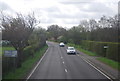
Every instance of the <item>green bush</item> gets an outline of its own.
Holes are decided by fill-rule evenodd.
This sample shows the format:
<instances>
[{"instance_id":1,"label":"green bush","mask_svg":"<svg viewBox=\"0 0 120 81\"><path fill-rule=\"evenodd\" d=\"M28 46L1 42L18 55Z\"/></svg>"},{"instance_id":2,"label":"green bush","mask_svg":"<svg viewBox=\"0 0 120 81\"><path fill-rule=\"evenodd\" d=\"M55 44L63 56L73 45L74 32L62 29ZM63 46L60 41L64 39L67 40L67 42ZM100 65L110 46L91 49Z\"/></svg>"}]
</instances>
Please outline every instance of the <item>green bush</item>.
<instances>
[{"instance_id":1,"label":"green bush","mask_svg":"<svg viewBox=\"0 0 120 81\"><path fill-rule=\"evenodd\" d=\"M81 46L84 50L85 49L89 51L91 51L101 56L109 58L116 61L119 61L120 57L120 55L118 55L118 50L119 52L120 48L118 48L120 44L120 43L106 42L100 42L92 41L84 40L81 42ZM108 46L108 48L104 48L104 46Z\"/></svg>"},{"instance_id":2,"label":"green bush","mask_svg":"<svg viewBox=\"0 0 120 81\"><path fill-rule=\"evenodd\" d=\"M29 46L28 45L25 49L24 47L23 55L23 58L26 59L31 56L34 57L35 52L39 50L39 48L43 48L41 47L46 46L44 45L40 47L40 44L38 43L34 44L33 44Z\"/></svg>"},{"instance_id":3,"label":"green bush","mask_svg":"<svg viewBox=\"0 0 120 81\"><path fill-rule=\"evenodd\" d=\"M28 47L24 48L23 54L25 55L23 55L24 57L22 58L26 59L30 56L34 56L34 51L35 53L34 49L35 50L34 46L30 45L32 46L26 46Z\"/></svg>"}]
</instances>

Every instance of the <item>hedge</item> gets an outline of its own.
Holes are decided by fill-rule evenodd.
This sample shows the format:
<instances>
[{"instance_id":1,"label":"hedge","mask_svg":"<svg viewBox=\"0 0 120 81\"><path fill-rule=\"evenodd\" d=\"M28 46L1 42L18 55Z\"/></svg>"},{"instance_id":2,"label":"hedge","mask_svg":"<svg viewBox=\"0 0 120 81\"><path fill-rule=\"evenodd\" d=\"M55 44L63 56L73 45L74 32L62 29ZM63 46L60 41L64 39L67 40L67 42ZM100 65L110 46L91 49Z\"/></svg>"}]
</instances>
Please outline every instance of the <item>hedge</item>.
<instances>
[{"instance_id":1,"label":"hedge","mask_svg":"<svg viewBox=\"0 0 120 81\"><path fill-rule=\"evenodd\" d=\"M119 51L120 51L119 45L120 47L120 43L106 42L100 42L92 41L84 40L81 42L81 46L84 50L85 49L89 51L91 51L99 55L100 56L106 57L113 60L118 61L120 62L119 58L120 59ZM104 48L104 46L107 46L109 48Z\"/></svg>"}]
</instances>

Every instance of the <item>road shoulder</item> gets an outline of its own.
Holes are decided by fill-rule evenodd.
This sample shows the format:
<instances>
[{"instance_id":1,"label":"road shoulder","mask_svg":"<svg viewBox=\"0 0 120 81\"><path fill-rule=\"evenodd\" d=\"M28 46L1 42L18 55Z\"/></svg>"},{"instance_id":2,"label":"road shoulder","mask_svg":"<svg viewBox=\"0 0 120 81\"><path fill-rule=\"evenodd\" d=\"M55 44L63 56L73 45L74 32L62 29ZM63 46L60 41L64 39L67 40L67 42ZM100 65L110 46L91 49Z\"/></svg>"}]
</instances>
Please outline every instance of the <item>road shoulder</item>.
<instances>
[{"instance_id":1,"label":"road shoulder","mask_svg":"<svg viewBox=\"0 0 120 81\"><path fill-rule=\"evenodd\" d=\"M85 58L87 60L97 68L107 75L108 76L113 79L120 79L120 76L119 78L120 72L118 70L114 69L100 61L99 61L95 58L99 58L95 56L88 56L88 55L83 53L83 52L78 51L79 54L77 54L81 57Z\"/></svg>"}]
</instances>

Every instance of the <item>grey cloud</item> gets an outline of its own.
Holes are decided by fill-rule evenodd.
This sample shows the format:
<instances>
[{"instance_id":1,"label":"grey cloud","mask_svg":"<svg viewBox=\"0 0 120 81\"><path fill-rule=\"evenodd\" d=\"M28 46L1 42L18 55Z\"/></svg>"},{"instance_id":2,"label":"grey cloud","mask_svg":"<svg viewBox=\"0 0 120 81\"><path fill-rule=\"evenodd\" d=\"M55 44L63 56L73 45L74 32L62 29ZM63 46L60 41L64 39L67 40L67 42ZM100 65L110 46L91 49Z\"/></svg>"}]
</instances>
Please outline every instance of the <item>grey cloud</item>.
<instances>
[{"instance_id":1,"label":"grey cloud","mask_svg":"<svg viewBox=\"0 0 120 81\"><path fill-rule=\"evenodd\" d=\"M70 14L60 13L62 12L54 13L55 12L51 13L53 12L49 13L49 17L57 18L62 19L80 19L84 17L84 18L88 18L90 15L90 14L82 12L79 12L74 14Z\"/></svg>"},{"instance_id":2,"label":"grey cloud","mask_svg":"<svg viewBox=\"0 0 120 81\"><path fill-rule=\"evenodd\" d=\"M80 9L81 11L86 12L100 13L105 13L114 14L115 12L105 4L112 4L110 3L115 4L119 3L116 1L117 2L113 1L115 2L109 1L107 3L107 1L103 3L99 2L98 2L95 0L90 1L90 0L89 1L87 0L88 1L84 0L86 1L80 0L77 2L62 2L62 4L69 5L73 5ZM86 5L90 6L89 7L88 9L83 7ZM117 6L117 5L116 4L116 6ZM116 12L116 14L117 14L117 13Z\"/></svg>"},{"instance_id":3,"label":"grey cloud","mask_svg":"<svg viewBox=\"0 0 120 81\"><path fill-rule=\"evenodd\" d=\"M0 1L0 10L4 11L5 10L10 10L11 11L12 10L9 5L5 3Z\"/></svg>"},{"instance_id":4,"label":"grey cloud","mask_svg":"<svg viewBox=\"0 0 120 81\"><path fill-rule=\"evenodd\" d=\"M59 1L64 4L77 4L84 3L88 3L96 1L97 0L65 0L61 1L63 0Z\"/></svg>"},{"instance_id":5,"label":"grey cloud","mask_svg":"<svg viewBox=\"0 0 120 81\"><path fill-rule=\"evenodd\" d=\"M61 12L60 7L56 6L54 6L46 8L41 8L40 10L44 11L48 13L47 15L48 19L47 21L43 21L41 22L46 24L47 23L51 24L52 23L57 23L57 19L59 22L59 20L63 22L65 24L79 24L80 20L85 19L98 19L103 15L114 14L113 10L111 9L107 6L106 5L105 3L91 2L65 2L67 3L63 2L65 3L60 3L67 6L68 4L68 6L71 5L76 7L76 9L77 7L79 11L73 14L68 14L71 12L67 13ZM88 8L84 8L85 5L88 5ZM68 18L68 22L67 20ZM74 10L73 11L74 13Z\"/></svg>"},{"instance_id":6,"label":"grey cloud","mask_svg":"<svg viewBox=\"0 0 120 81\"><path fill-rule=\"evenodd\" d=\"M72 15L70 14L65 14L64 12L60 12L59 8L55 7L49 8L45 10L49 13L49 17L62 18L68 18L72 19L73 18L78 18L76 19L84 17L84 18L88 17L86 18L92 18L88 16L92 16L89 14L92 13L96 15L98 14L99 15L104 14L102 15L111 14L115 14L115 12L113 12L113 10L108 7L104 4L95 2L96 3L88 3L90 4L86 3L82 5L78 4L73 6L76 6L79 10L79 12ZM88 9L84 8L83 5L88 5L89 6ZM74 13L74 10L73 11Z\"/></svg>"},{"instance_id":7,"label":"grey cloud","mask_svg":"<svg viewBox=\"0 0 120 81\"><path fill-rule=\"evenodd\" d=\"M104 12L112 12L112 10L104 4L102 3L91 3L90 5L89 3L89 8L88 9L84 9L84 11L93 12L99 12L97 13Z\"/></svg>"},{"instance_id":8,"label":"grey cloud","mask_svg":"<svg viewBox=\"0 0 120 81\"><path fill-rule=\"evenodd\" d=\"M57 6L53 6L48 8L42 8L45 10L49 12L60 12L59 8Z\"/></svg>"}]
</instances>

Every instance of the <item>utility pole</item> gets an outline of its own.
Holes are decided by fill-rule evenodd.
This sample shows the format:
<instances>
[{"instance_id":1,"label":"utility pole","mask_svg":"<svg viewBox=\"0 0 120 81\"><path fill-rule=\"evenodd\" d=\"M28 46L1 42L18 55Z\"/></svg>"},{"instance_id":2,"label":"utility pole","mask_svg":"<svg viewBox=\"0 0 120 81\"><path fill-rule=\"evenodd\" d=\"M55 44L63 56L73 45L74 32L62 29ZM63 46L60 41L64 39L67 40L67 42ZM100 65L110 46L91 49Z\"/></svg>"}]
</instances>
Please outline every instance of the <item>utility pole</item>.
<instances>
[{"instance_id":1,"label":"utility pole","mask_svg":"<svg viewBox=\"0 0 120 81\"><path fill-rule=\"evenodd\" d=\"M120 21L120 0L118 3L118 18Z\"/></svg>"},{"instance_id":2,"label":"utility pole","mask_svg":"<svg viewBox=\"0 0 120 81\"><path fill-rule=\"evenodd\" d=\"M120 0L118 3L118 32L119 30L120 30ZM120 80L120 72L118 75L118 79ZM118 37L118 42L120 42L120 38ZM117 33L119 34L117 35L120 35L120 32ZM120 59L119 57L118 59ZM118 47L119 49L119 46Z\"/></svg>"}]
</instances>

